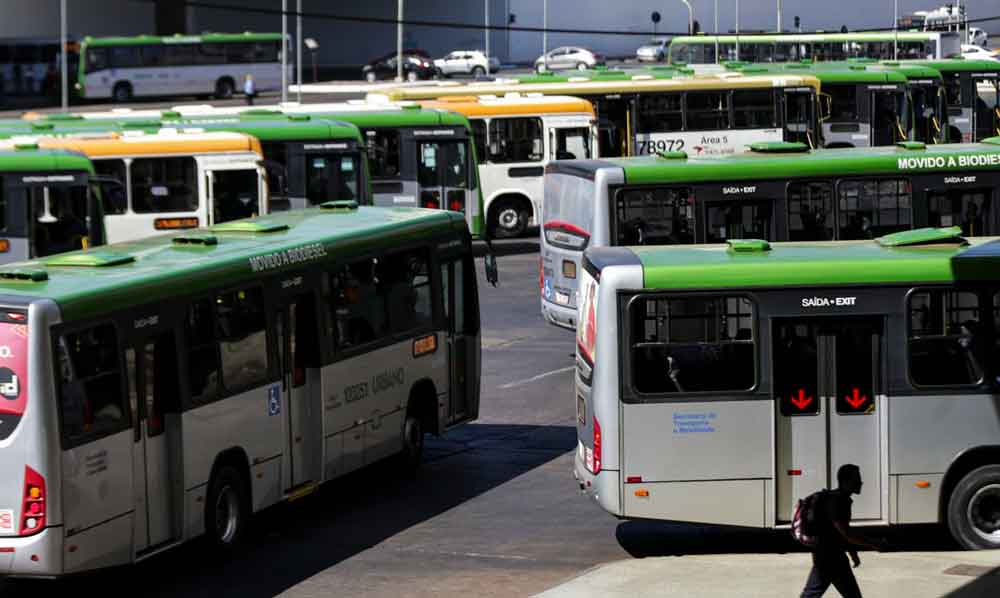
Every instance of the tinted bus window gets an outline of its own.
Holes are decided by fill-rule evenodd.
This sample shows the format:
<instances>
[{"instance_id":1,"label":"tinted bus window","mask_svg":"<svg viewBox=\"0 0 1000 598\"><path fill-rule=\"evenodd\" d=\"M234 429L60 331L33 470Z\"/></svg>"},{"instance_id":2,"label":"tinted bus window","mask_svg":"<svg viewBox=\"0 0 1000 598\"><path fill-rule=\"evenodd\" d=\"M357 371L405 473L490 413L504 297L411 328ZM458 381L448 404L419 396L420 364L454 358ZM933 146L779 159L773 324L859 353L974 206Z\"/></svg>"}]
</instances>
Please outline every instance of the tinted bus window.
<instances>
[{"instance_id":1,"label":"tinted bus window","mask_svg":"<svg viewBox=\"0 0 1000 598\"><path fill-rule=\"evenodd\" d=\"M62 431L67 443L74 446L85 440L93 439L125 429L129 423L122 383L117 334L113 324L102 324L85 330L62 335L57 339L56 378L58 385Z\"/></svg>"},{"instance_id":2,"label":"tinted bus window","mask_svg":"<svg viewBox=\"0 0 1000 598\"><path fill-rule=\"evenodd\" d=\"M125 162L120 159L93 160L94 169L98 175L109 177L121 183L122 187L106 185L101 187L103 192L106 188L109 192L102 196L105 215L115 215L124 214L127 210L127 198L123 192L127 180Z\"/></svg>"},{"instance_id":3,"label":"tinted bus window","mask_svg":"<svg viewBox=\"0 0 1000 598\"><path fill-rule=\"evenodd\" d=\"M369 163L371 171L371 177L375 179L398 178L400 174L400 135L398 131L390 130L377 129L365 131L365 133L369 148Z\"/></svg>"},{"instance_id":4,"label":"tinted bus window","mask_svg":"<svg viewBox=\"0 0 1000 598\"><path fill-rule=\"evenodd\" d=\"M766 89L762 90L733 90L734 122L735 128L771 128L777 126L777 112L774 91Z\"/></svg>"},{"instance_id":5,"label":"tinted bus window","mask_svg":"<svg viewBox=\"0 0 1000 598\"><path fill-rule=\"evenodd\" d=\"M219 377L219 354L215 339L215 327L212 300L203 299L193 303L188 310L186 325L186 352L189 357L188 377L191 402L195 404L211 402L218 397Z\"/></svg>"},{"instance_id":6,"label":"tinted bus window","mask_svg":"<svg viewBox=\"0 0 1000 598\"><path fill-rule=\"evenodd\" d=\"M983 327L978 297L975 293L943 290L913 292L909 298L909 341L908 345L910 376L915 385L926 386L973 385L980 383L983 379L986 332Z\"/></svg>"},{"instance_id":7,"label":"tinted bus window","mask_svg":"<svg viewBox=\"0 0 1000 598\"><path fill-rule=\"evenodd\" d=\"M260 287L220 294L215 301L218 346L222 376L222 383L228 394L235 394L265 384L269 377L267 344L266 339L266 314L264 309L263 292Z\"/></svg>"},{"instance_id":8,"label":"tinted bus window","mask_svg":"<svg viewBox=\"0 0 1000 598\"><path fill-rule=\"evenodd\" d=\"M134 159L131 164L132 209L138 213L181 212L194 211L198 209L199 201L196 182L197 170L194 158L186 157L174 158L142 158Z\"/></svg>"},{"instance_id":9,"label":"tinted bus window","mask_svg":"<svg viewBox=\"0 0 1000 598\"><path fill-rule=\"evenodd\" d=\"M487 148L487 126L486 121L479 119L469 119L477 158L480 163L486 162L488 157Z\"/></svg>"},{"instance_id":10,"label":"tinted bus window","mask_svg":"<svg viewBox=\"0 0 1000 598\"><path fill-rule=\"evenodd\" d=\"M164 64L174 66L185 66L195 64L196 48L194 45L166 45L165 49Z\"/></svg>"},{"instance_id":11,"label":"tinted bus window","mask_svg":"<svg viewBox=\"0 0 1000 598\"><path fill-rule=\"evenodd\" d=\"M679 92L675 94L641 94L638 99L638 123L637 127L639 133L653 133L681 131L683 127L683 116L682 96Z\"/></svg>"},{"instance_id":12,"label":"tinted bus window","mask_svg":"<svg viewBox=\"0 0 1000 598\"><path fill-rule=\"evenodd\" d=\"M616 196L616 245L665 245L694 243L694 214L693 195L690 187L676 188L632 189L620 191Z\"/></svg>"},{"instance_id":13,"label":"tinted bus window","mask_svg":"<svg viewBox=\"0 0 1000 598\"><path fill-rule=\"evenodd\" d=\"M839 184L839 240L868 239L911 228L911 197L909 180L903 179L885 179L880 180L844 181Z\"/></svg>"},{"instance_id":14,"label":"tinted bus window","mask_svg":"<svg viewBox=\"0 0 1000 598\"><path fill-rule=\"evenodd\" d=\"M330 296L331 321L334 327L333 334L340 349L349 349L380 339L388 330L388 325L384 297L380 296L377 286L376 271L378 260L374 258L367 258L339 268L330 274Z\"/></svg>"},{"instance_id":15,"label":"tinted bus window","mask_svg":"<svg viewBox=\"0 0 1000 598\"><path fill-rule=\"evenodd\" d=\"M138 67L142 66L142 62L139 50L140 46L119 46L110 48L110 63L113 68L125 68Z\"/></svg>"},{"instance_id":16,"label":"tinted bus window","mask_svg":"<svg viewBox=\"0 0 1000 598\"><path fill-rule=\"evenodd\" d=\"M205 43L198 46L198 51L196 57L197 64L209 65L226 64L226 45L218 43Z\"/></svg>"},{"instance_id":17,"label":"tinted bus window","mask_svg":"<svg viewBox=\"0 0 1000 598\"><path fill-rule=\"evenodd\" d=\"M497 163L526 162L534 162L542 160L543 134L541 118L504 118L491 120L489 124L490 142L490 161Z\"/></svg>"},{"instance_id":18,"label":"tinted bus window","mask_svg":"<svg viewBox=\"0 0 1000 598\"><path fill-rule=\"evenodd\" d=\"M789 184L787 192L788 224L790 241L822 241L834 239L833 192L833 185L827 182L795 182Z\"/></svg>"},{"instance_id":19,"label":"tinted bus window","mask_svg":"<svg viewBox=\"0 0 1000 598\"><path fill-rule=\"evenodd\" d=\"M356 200L358 196L358 161L356 157L343 155L306 155L307 198L310 205L317 205L326 201L341 200Z\"/></svg>"},{"instance_id":20,"label":"tinted bus window","mask_svg":"<svg viewBox=\"0 0 1000 598\"><path fill-rule=\"evenodd\" d=\"M729 123L729 93L723 92L707 91L709 92L690 92L686 93L687 130L717 130L730 128Z\"/></svg>"},{"instance_id":21,"label":"tinted bus window","mask_svg":"<svg viewBox=\"0 0 1000 598\"><path fill-rule=\"evenodd\" d=\"M389 316L391 331L395 334L404 333L431 325L433 317L430 273L426 251L418 250L386 256L379 264L379 280L390 311Z\"/></svg>"},{"instance_id":22,"label":"tinted bus window","mask_svg":"<svg viewBox=\"0 0 1000 598\"><path fill-rule=\"evenodd\" d=\"M86 52L86 61L85 72L89 73L102 70L107 69L109 65L107 48L89 48Z\"/></svg>"}]
</instances>

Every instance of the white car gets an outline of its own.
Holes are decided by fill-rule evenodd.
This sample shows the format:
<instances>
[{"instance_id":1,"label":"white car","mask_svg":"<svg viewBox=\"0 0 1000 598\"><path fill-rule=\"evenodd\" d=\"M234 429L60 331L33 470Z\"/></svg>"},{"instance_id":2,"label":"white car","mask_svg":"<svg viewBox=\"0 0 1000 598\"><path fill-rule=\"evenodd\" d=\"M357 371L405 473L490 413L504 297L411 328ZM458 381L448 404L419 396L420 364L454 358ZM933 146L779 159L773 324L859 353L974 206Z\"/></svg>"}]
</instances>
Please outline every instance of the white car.
<instances>
[{"instance_id":1,"label":"white car","mask_svg":"<svg viewBox=\"0 0 1000 598\"><path fill-rule=\"evenodd\" d=\"M968 44L961 44L961 54L963 58L978 60L989 60L1000 61L1000 52L986 49L976 45Z\"/></svg>"},{"instance_id":2,"label":"white car","mask_svg":"<svg viewBox=\"0 0 1000 598\"><path fill-rule=\"evenodd\" d=\"M547 70L562 70L573 69L584 70L605 64L604 57L589 50L578 47L559 47L536 59L535 68L538 73Z\"/></svg>"},{"instance_id":3,"label":"white car","mask_svg":"<svg viewBox=\"0 0 1000 598\"><path fill-rule=\"evenodd\" d=\"M669 39L665 38L653 38L650 42L639 47L636 52L636 57L640 62L647 61L661 62L665 60L668 51Z\"/></svg>"},{"instance_id":4,"label":"white car","mask_svg":"<svg viewBox=\"0 0 1000 598\"><path fill-rule=\"evenodd\" d=\"M454 51L439 59L434 60L434 65L442 75L448 76L456 74L468 74L476 77L497 72L500 66L499 61L496 57L487 58L484 52L475 50L471 51Z\"/></svg>"}]
</instances>

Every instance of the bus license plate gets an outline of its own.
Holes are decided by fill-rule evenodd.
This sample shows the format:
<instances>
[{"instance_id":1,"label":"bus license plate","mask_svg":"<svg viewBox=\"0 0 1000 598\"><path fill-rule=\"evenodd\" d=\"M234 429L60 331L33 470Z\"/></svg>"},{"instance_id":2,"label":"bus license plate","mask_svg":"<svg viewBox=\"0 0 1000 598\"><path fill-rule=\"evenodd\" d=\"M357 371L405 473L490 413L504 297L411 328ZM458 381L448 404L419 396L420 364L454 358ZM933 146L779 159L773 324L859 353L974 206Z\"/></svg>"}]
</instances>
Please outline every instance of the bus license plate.
<instances>
[{"instance_id":1,"label":"bus license plate","mask_svg":"<svg viewBox=\"0 0 1000 598\"><path fill-rule=\"evenodd\" d=\"M564 305L569 305L569 297L568 293L563 293L555 290L555 299L557 303Z\"/></svg>"}]
</instances>

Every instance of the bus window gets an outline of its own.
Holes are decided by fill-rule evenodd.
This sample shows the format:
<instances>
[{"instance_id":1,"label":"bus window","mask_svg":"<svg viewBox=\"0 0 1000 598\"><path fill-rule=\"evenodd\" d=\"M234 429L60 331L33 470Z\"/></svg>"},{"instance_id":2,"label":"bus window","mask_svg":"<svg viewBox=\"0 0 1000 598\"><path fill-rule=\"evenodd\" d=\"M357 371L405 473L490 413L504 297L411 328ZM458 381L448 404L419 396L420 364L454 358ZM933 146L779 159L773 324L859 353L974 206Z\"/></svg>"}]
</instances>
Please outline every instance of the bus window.
<instances>
[{"instance_id":1,"label":"bus window","mask_svg":"<svg viewBox=\"0 0 1000 598\"><path fill-rule=\"evenodd\" d=\"M328 155L306 154L307 198L309 205L317 205L326 201L341 200L358 200L358 161L356 157L344 155Z\"/></svg>"},{"instance_id":2,"label":"bus window","mask_svg":"<svg viewBox=\"0 0 1000 598\"><path fill-rule=\"evenodd\" d=\"M961 108L964 104L962 90L962 79L960 71L959 72L943 73L945 91L946 93L946 103L949 108ZM955 113L949 112L954 115Z\"/></svg>"},{"instance_id":3,"label":"bus window","mask_svg":"<svg viewBox=\"0 0 1000 598\"><path fill-rule=\"evenodd\" d=\"M881 180L864 180L842 181L839 185L839 240L857 239L869 239L911 228L911 198L910 185L908 179L885 179Z\"/></svg>"},{"instance_id":4,"label":"bus window","mask_svg":"<svg viewBox=\"0 0 1000 598\"><path fill-rule=\"evenodd\" d=\"M819 413L820 400L801 402L796 407L794 402L797 398L800 402L806 397L819 397L817 334L818 326L814 323L786 320L775 320L773 325L772 340L772 359L773 367L772 394L779 403L782 415L787 416L813 415Z\"/></svg>"},{"instance_id":5,"label":"bus window","mask_svg":"<svg viewBox=\"0 0 1000 598\"><path fill-rule=\"evenodd\" d=\"M213 221L219 223L253 216L259 213L259 182L257 170L241 169L243 170L217 170L212 172Z\"/></svg>"},{"instance_id":6,"label":"bus window","mask_svg":"<svg viewBox=\"0 0 1000 598\"><path fill-rule=\"evenodd\" d=\"M917 386L932 386L977 385L983 380L983 362L985 333L982 329L981 313L977 294L972 292L961 292L949 290L914 291L909 297L908 347L910 380Z\"/></svg>"},{"instance_id":7,"label":"bus window","mask_svg":"<svg viewBox=\"0 0 1000 598\"><path fill-rule=\"evenodd\" d=\"M774 91L768 89L758 90L744 90L738 89L733 91L732 100L734 108L734 128L772 128L777 126L777 114Z\"/></svg>"},{"instance_id":8,"label":"bus window","mask_svg":"<svg viewBox=\"0 0 1000 598\"><path fill-rule=\"evenodd\" d=\"M656 245L689 244L694 243L694 198L691 188L678 188L632 189L621 190L616 195L616 234L614 244L622 246L635 245Z\"/></svg>"},{"instance_id":9,"label":"bus window","mask_svg":"<svg viewBox=\"0 0 1000 598\"><path fill-rule=\"evenodd\" d=\"M683 116L682 97L680 93L672 93L668 94L640 94L637 103L637 119L636 132L640 134L674 132L683 130Z\"/></svg>"},{"instance_id":10,"label":"bus window","mask_svg":"<svg viewBox=\"0 0 1000 598\"><path fill-rule=\"evenodd\" d=\"M670 63L691 63L689 48L687 44L671 44L670 51Z\"/></svg>"},{"instance_id":11,"label":"bus window","mask_svg":"<svg viewBox=\"0 0 1000 598\"><path fill-rule=\"evenodd\" d=\"M85 73L90 73L103 70L109 68L109 63L108 50L105 48L88 48L86 52L86 60Z\"/></svg>"},{"instance_id":12,"label":"bus window","mask_svg":"<svg viewBox=\"0 0 1000 598\"><path fill-rule=\"evenodd\" d=\"M831 100L831 107L829 120L833 122L858 122L859 118L857 96L857 86L849 84L847 85L832 85L824 87L824 93L830 94Z\"/></svg>"},{"instance_id":13,"label":"bus window","mask_svg":"<svg viewBox=\"0 0 1000 598\"><path fill-rule=\"evenodd\" d=\"M222 376L221 381L228 394L233 395L265 384L269 378L268 357L266 338L266 318L262 289L258 287L221 294L215 300L218 346Z\"/></svg>"},{"instance_id":14,"label":"bus window","mask_svg":"<svg viewBox=\"0 0 1000 598\"><path fill-rule=\"evenodd\" d=\"M373 258L367 258L339 268L330 274L330 301L331 315L330 320L334 326L333 335L340 350L347 350L379 339L387 332L388 328L384 298L378 294L376 271L378 260Z\"/></svg>"},{"instance_id":15,"label":"bus window","mask_svg":"<svg viewBox=\"0 0 1000 598\"><path fill-rule=\"evenodd\" d=\"M263 163L266 173L269 194L268 203L268 211L285 210L290 209L291 203L289 196L288 147L287 143L279 141L277 142L261 142L263 154L266 158Z\"/></svg>"},{"instance_id":16,"label":"bus window","mask_svg":"<svg viewBox=\"0 0 1000 598\"><path fill-rule=\"evenodd\" d=\"M556 138L555 159L559 160L564 159L588 159L592 157L590 144L591 138L591 130L586 127L577 127L575 128L561 128L556 130Z\"/></svg>"},{"instance_id":17,"label":"bus window","mask_svg":"<svg viewBox=\"0 0 1000 598\"><path fill-rule=\"evenodd\" d=\"M32 207L33 237L34 257L41 257L83 248L84 242L89 236L87 221L87 195L89 190L85 187L36 187L28 189Z\"/></svg>"},{"instance_id":18,"label":"bus window","mask_svg":"<svg viewBox=\"0 0 1000 598\"><path fill-rule=\"evenodd\" d=\"M463 142L427 142L418 144L418 182L421 187L436 187L465 188L469 187L469 158L467 154L467 145Z\"/></svg>"},{"instance_id":19,"label":"bus window","mask_svg":"<svg viewBox=\"0 0 1000 598\"><path fill-rule=\"evenodd\" d=\"M110 49L110 67L115 69L126 68L141 67L142 63L139 51L140 46L115 46Z\"/></svg>"},{"instance_id":20,"label":"bus window","mask_svg":"<svg viewBox=\"0 0 1000 598\"><path fill-rule=\"evenodd\" d=\"M489 124L490 149L489 160L495 163L536 162L543 160L543 129L541 119L536 117L524 117L520 118L496 118L491 120Z\"/></svg>"},{"instance_id":21,"label":"bus window","mask_svg":"<svg viewBox=\"0 0 1000 598\"><path fill-rule=\"evenodd\" d=\"M195 57L197 64L206 65L215 65L226 64L226 48L225 44L217 43L204 43L198 46L198 51Z\"/></svg>"},{"instance_id":22,"label":"bus window","mask_svg":"<svg viewBox=\"0 0 1000 598\"><path fill-rule=\"evenodd\" d=\"M400 135L398 130L373 129L365 131L366 138L369 146L369 161L372 179L397 179L400 175Z\"/></svg>"},{"instance_id":23,"label":"bus window","mask_svg":"<svg viewBox=\"0 0 1000 598\"><path fill-rule=\"evenodd\" d=\"M997 79L973 79L973 89L976 93L975 108L975 140L979 141L991 137L1000 135L1000 92L1000 86Z\"/></svg>"},{"instance_id":24,"label":"bus window","mask_svg":"<svg viewBox=\"0 0 1000 598\"><path fill-rule=\"evenodd\" d=\"M774 238L772 231L773 218L772 213L773 201L768 199L762 200L751 200L711 202L706 202L706 243L719 243L724 242L728 239L759 239L770 240Z\"/></svg>"},{"instance_id":25,"label":"bus window","mask_svg":"<svg viewBox=\"0 0 1000 598\"><path fill-rule=\"evenodd\" d=\"M196 64L196 46L191 44L169 44L164 46L164 64L168 66L187 66Z\"/></svg>"},{"instance_id":26,"label":"bus window","mask_svg":"<svg viewBox=\"0 0 1000 598\"><path fill-rule=\"evenodd\" d=\"M787 191L788 225L789 230L788 241L825 241L834 239L833 192L832 184L828 182L793 182L788 185Z\"/></svg>"},{"instance_id":27,"label":"bus window","mask_svg":"<svg viewBox=\"0 0 1000 598\"><path fill-rule=\"evenodd\" d=\"M991 220L991 189L951 189L949 190L937 190L928 192L928 225L939 227L961 226L963 236L983 236L986 232L985 224Z\"/></svg>"},{"instance_id":28,"label":"bus window","mask_svg":"<svg viewBox=\"0 0 1000 598\"><path fill-rule=\"evenodd\" d=\"M218 397L219 372L219 359L218 348L215 341L215 328L212 303L208 298L194 302L189 308L187 318L187 353L189 357L188 372L191 403L200 404L211 402Z\"/></svg>"},{"instance_id":29,"label":"bus window","mask_svg":"<svg viewBox=\"0 0 1000 598\"><path fill-rule=\"evenodd\" d=\"M633 389L644 394L679 393L713 391L747 391L755 386L755 355L753 325L753 305L749 299L732 296L674 298L639 297L630 304L631 328L631 372ZM727 376L718 376L719 371L727 372Z\"/></svg>"},{"instance_id":30,"label":"bus window","mask_svg":"<svg viewBox=\"0 0 1000 598\"><path fill-rule=\"evenodd\" d=\"M140 47L141 53L141 62L142 66L163 66L165 63L165 50L163 45L149 45Z\"/></svg>"},{"instance_id":31,"label":"bus window","mask_svg":"<svg viewBox=\"0 0 1000 598\"><path fill-rule=\"evenodd\" d=\"M487 124L485 120L479 119L470 119L469 121L475 146L476 156L479 163L486 163L488 158L487 147Z\"/></svg>"},{"instance_id":32,"label":"bus window","mask_svg":"<svg viewBox=\"0 0 1000 598\"><path fill-rule=\"evenodd\" d=\"M687 130L718 130L731 128L729 121L729 96L727 92L705 91L703 92L687 92L686 97Z\"/></svg>"},{"instance_id":33,"label":"bus window","mask_svg":"<svg viewBox=\"0 0 1000 598\"><path fill-rule=\"evenodd\" d=\"M135 213L183 212L197 211L199 204L196 180L197 169L195 159L190 157L175 157L171 158L136 158L130 164L132 208Z\"/></svg>"},{"instance_id":34,"label":"bus window","mask_svg":"<svg viewBox=\"0 0 1000 598\"><path fill-rule=\"evenodd\" d=\"M118 353L118 342L116 328L110 324L100 324L84 330L61 335L56 343L57 355L55 362L63 436L68 447L118 432L128 427L130 421L122 389L121 366Z\"/></svg>"},{"instance_id":35,"label":"bus window","mask_svg":"<svg viewBox=\"0 0 1000 598\"><path fill-rule=\"evenodd\" d=\"M387 256L379 265L379 278L380 292L386 296L386 303L389 308L389 321L392 334L406 333L431 326L433 317L430 273L426 251L416 250Z\"/></svg>"},{"instance_id":36,"label":"bus window","mask_svg":"<svg viewBox=\"0 0 1000 598\"><path fill-rule=\"evenodd\" d=\"M120 159L93 160L94 168L97 174L118 181L121 185L125 185L127 178L125 161ZM127 210L127 195L122 186L107 186L107 190L114 192L102 197L105 216L124 214Z\"/></svg>"}]
</instances>

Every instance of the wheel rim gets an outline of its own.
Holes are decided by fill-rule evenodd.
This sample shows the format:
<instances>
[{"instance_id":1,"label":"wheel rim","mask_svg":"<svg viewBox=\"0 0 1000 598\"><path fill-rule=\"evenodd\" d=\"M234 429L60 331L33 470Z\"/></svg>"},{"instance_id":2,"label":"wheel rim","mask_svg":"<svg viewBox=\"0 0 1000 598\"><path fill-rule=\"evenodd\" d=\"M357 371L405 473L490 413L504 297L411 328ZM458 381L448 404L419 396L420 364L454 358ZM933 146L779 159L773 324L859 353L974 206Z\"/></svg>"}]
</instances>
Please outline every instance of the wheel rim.
<instances>
[{"instance_id":1,"label":"wheel rim","mask_svg":"<svg viewBox=\"0 0 1000 598\"><path fill-rule=\"evenodd\" d=\"M220 489L216 500L215 513L216 531L218 535L218 540L224 544L230 544L233 540L236 534L239 523L239 503L236 491L231 485L227 484Z\"/></svg>"},{"instance_id":2,"label":"wheel rim","mask_svg":"<svg viewBox=\"0 0 1000 598\"><path fill-rule=\"evenodd\" d=\"M982 539L994 545L1000 545L1000 484L990 484L978 489L969 502L967 509L967 517L974 532Z\"/></svg>"},{"instance_id":3,"label":"wheel rim","mask_svg":"<svg viewBox=\"0 0 1000 598\"><path fill-rule=\"evenodd\" d=\"M516 230L519 226L520 217L516 209L508 207L501 210L498 215L498 223L501 228L507 231L511 231Z\"/></svg>"},{"instance_id":4,"label":"wheel rim","mask_svg":"<svg viewBox=\"0 0 1000 598\"><path fill-rule=\"evenodd\" d=\"M408 81L412 82L417 81L418 78L416 72L412 71L411 72L407 74L407 77Z\"/></svg>"},{"instance_id":5,"label":"wheel rim","mask_svg":"<svg viewBox=\"0 0 1000 598\"><path fill-rule=\"evenodd\" d=\"M582 71L587 69L587 65L583 63L580 63L577 68Z\"/></svg>"}]
</instances>

